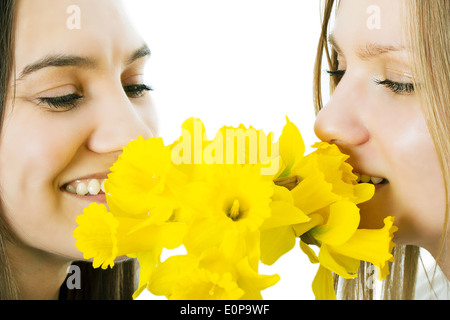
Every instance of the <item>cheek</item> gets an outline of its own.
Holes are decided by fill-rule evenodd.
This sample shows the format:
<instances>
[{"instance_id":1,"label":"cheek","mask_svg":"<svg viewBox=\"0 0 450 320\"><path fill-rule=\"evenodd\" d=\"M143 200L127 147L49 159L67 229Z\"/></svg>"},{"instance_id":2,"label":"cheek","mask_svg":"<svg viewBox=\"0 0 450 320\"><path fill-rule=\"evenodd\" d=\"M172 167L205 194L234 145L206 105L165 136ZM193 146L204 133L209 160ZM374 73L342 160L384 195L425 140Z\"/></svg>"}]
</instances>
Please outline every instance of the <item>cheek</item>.
<instances>
[{"instance_id":1,"label":"cheek","mask_svg":"<svg viewBox=\"0 0 450 320\"><path fill-rule=\"evenodd\" d=\"M56 236L68 222L66 217L60 210L60 193L57 182L58 175L70 161L73 155L79 147L79 135L73 133L72 128L66 127L51 116L43 115L22 116L19 111L12 117L6 118L2 130L2 138L0 144L0 183L3 212L10 223L14 233L24 242L44 250L52 244L47 243L49 234ZM61 235L56 243L62 243L65 236ZM17 111L22 106L16 105Z\"/></svg>"},{"instance_id":2,"label":"cheek","mask_svg":"<svg viewBox=\"0 0 450 320\"><path fill-rule=\"evenodd\" d=\"M391 135L384 135L385 147L385 156L388 160L391 190L389 207L384 208L387 214L394 214L398 220L399 233L403 235L405 242L414 242L419 237L431 237L441 232L445 211L445 190L442 172L434 145L421 112L417 109L409 112L408 116L403 117L404 121L397 123L396 128L392 130Z\"/></svg>"},{"instance_id":3,"label":"cheek","mask_svg":"<svg viewBox=\"0 0 450 320\"><path fill-rule=\"evenodd\" d=\"M41 186L45 184L50 185L59 172L70 160L71 156L76 150L72 142L67 137L71 129L61 130L53 121L14 121L8 122L3 131L0 149L0 167L1 177L9 177L8 184L13 180L15 184L19 184L22 191L24 192L30 188Z\"/></svg>"}]
</instances>

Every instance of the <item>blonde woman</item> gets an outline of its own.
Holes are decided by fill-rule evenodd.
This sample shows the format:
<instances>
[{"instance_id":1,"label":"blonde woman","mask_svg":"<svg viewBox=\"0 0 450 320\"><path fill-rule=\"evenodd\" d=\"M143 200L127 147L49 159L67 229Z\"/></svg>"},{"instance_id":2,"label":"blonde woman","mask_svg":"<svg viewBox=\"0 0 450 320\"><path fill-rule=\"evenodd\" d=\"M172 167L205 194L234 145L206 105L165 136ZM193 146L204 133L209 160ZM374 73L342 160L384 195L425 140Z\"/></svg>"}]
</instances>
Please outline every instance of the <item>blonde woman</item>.
<instances>
[{"instance_id":1,"label":"blonde woman","mask_svg":"<svg viewBox=\"0 0 450 320\"><path fill-rule=\"evenodd\" d=\"M350 162L361 176L377 186L374 199L361 206L361 228L379 228L384 216L394 215L399 228L394 240L397 244L395 251L396 260L391 267L391 275L384 284L383 294L385 299L413 299L420 247L431 253L447 279L441 281L447 282L450 277L449 219L450 173L449 169L450 151L450 44L450 2L446 0L423 1L419 0L345 0L337 1L329 0L325 2L321 40L319 45L315 70L315 101L317 116L315 131L320 139L337 144L342 151L350 155ZM358 280L338 281L339 292L342 299L373 299L371 287L366 283L368 266L363 265ZM322 61L325 57L328 61L332 96L326 107L322 105L321 89ZM448 283L444 283L440 297L449 298ZM332 30L329 23L335 16L335 25Z\"/></svg>"},{"instance_id":2,"label":"blonde woman","mask_svg":"<svg viewBox=\"0 0 450 320\"><path fill-rule=\"evenodd\" d=\"M148 47L129 21L120 2L109 0L37 0L1 0L0 5L0 134L0 299L130 299L135 289L134 261L127 261L112 270L92 270L91 264L80 264L69 273L75 277L66 285L67 270L73 261L82 259L82 255L76 248L72 235L76 225L76 218L90 202L106 203L106 198L101 185L125 144L141 135L147 139L157 134L151 98L148 92L151 88L144 84L144 66L150 54Z\"/></svg>"}]
</instances>

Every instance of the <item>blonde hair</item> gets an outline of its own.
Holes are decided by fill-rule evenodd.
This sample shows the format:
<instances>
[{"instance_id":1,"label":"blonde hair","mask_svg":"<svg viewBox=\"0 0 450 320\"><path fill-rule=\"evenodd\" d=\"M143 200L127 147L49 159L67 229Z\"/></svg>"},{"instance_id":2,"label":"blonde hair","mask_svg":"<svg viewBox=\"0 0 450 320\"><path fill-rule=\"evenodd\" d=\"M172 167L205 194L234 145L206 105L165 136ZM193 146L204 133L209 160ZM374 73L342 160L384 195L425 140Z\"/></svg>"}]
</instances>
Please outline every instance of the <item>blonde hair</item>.
<instances>
[{"instance_id":1,"label":"blonde hair","mask_svg":"<svg viewBox=\"0 0 450 320\"><path fill-rule=\"evenodd\" d=\"M450 58L448 50L450 46L449 40L450 22L450 2L446 0L425 1L421 0L406 0L404 4L404 13L406 37L411 49L411 61L416 93L420 100L424 115L438 155L445 184L446 205L445 220L437 260L442 252L446 239L449 222L449 199L450 173L449 167L450 155L450 111L449 107L450 97ZM419 247L407 245L395 247L394 252L395 261L390 267L390 274L383 283L383 299L399 300L414 298L414 294L419 256ZM336 52L329 49L327 41L329 24L335 8L339 3L334 0L325 0L322 19L322 29L317 51L314 73L314 103L317 114L322 108L322 62L325 54L330 70L337 70L338 65ZM345 280L335 275L335 287L341 299L373 299L373 292L367 284L370 269L368 263L362 262L357 278L353 280ZM340 80L331 76L330 83L330 94L334 90Z\"/></svg>"}]
</instances>

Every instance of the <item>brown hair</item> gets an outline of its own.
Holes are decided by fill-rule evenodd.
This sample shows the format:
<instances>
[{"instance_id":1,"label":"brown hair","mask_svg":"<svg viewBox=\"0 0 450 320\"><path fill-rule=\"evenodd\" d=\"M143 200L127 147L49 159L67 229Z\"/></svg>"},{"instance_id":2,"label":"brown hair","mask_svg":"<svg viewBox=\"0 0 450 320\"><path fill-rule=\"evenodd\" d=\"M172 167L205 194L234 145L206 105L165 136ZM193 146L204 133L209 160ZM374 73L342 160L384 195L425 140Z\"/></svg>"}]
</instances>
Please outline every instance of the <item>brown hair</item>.
<instances>
[{"instance_id":1,"label":"brown hair","mask_svg":"<svg viewBox=\"0 0 450 320\"><path fill-rule=\"evenodd\" d=\"M68 289L65 281L62 285L60 291L60 299L131 299L136 286L135 280L136 262L135 260L130 259L126 261L119 263L112 269L105 270L97 269L93 269L92 264L87 262L73 262L81 269L81 289ZM1 59L0 68L0 121L3 123L4 109L7 98L8 87L10 82L14 63L14 29L17 0L0 0L0 55ZM21 298L20 291L14 278L14 273L11 267L6 249L8 241L13 244L16 240L10 230L1 211L0 212L0 300L16 300Z\"/></svg>"},{"instance_id":2,"label":"brown hair","mask_svg":"<svg viewBox=\"0 0 450 320\"><path fill-rule=\"evenodd\" d=\"M417 94L421 102L422 109L439 158L445 184L446 204L445 222L439 250L438 259L445 243L449 222L449 210L450 196L449 192L450 176L449 164L450 158L450 128L449 124L450 116L449 102L450 74L449 39L450 25L450 2L446 0L423 1L419 0L404 1L405 33L412 49L411 60L413 68L414 82ZM394 252L395 262L391 265L390 274L383 284L383 299L413 299L419 258L419 247L407 245L395 247ZM314 71L314 102L316 114L322 109L322 66L324 55L331 70L337 70L338 64L336 51L329 49L327 41L329 24L335 9L340 3L334 0L325 0L322 19L322 28L316 55L316 59ZM368 276L368 264L363 262L359 271L358 278L353 280L345 280L335 276L335 288L339 291L341 299L373 299L373 292L366 283ZM333 76L330 80L330 95L340 80Z\"/></svg>"}]
</instances>

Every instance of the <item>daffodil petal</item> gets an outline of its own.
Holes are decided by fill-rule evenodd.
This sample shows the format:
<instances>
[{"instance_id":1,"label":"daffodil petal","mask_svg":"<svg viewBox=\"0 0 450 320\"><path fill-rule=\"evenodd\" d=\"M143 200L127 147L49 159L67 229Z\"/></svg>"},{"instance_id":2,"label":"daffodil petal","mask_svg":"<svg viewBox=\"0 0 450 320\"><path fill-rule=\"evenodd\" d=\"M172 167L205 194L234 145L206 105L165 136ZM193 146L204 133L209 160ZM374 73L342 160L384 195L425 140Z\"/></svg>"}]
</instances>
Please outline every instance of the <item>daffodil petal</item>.
<instances>
[{"instance_id":1,"label":"daffodil petal","mask_svg":"<svg viewBox=\"0 0 450 320\"><path fill-rule=\"evenodd\" d=\"M299 243L301 250L307 255L310 261L310 262L314 264L319 263L319 259L316 254L309 245L302 241Z\"/></svg>"},{"instance_id":2,"label":"daffodil petal","mask_svg":"<svg viewBox=\"0 0 450 320\"><path fill-rule=\"evenodd\" d=\"M245 292L241 289L240 289L230 273L221 274L210 272L209 270L198 268L191 274L180 280L175 286L173 293L169 299L174 300L239 300Z\"/></svg>"},{"instance_id":3,"label":"daffodil petal","mask_svg":"<svg viewBox=\"0 0 450 320\"><path fill-rule=\"evenodd\" d=\"M310 231L311 235L320 242L330 244L337 246L342 244L349 240L356 231L360 221L359 209L355 204L349 201L339 201L329 206L329 216L326 224L321 226L317 226Z\"/></svg>"},{"instance_id":4,"label":"daffodil petal","mask_svg":"<svg viewBox=\"0 0 450 320\"><path fill-rule=\"evenodd\" d=\"M138 259L139 264L140 268L138 288L133 295L133 299L135 299L141 294L143 290L147 288L149 282L152 274L156 267L159 262L160 252L152 251L143 251L145 252L140 252L129 256Z\"/></svg>"},{"instance_id":5,"label":"daffodil petal","mask_svg":"<svg viewBox=\"0 0 450 320\"><path fill-rule=\"evenodd\" d=\"M304 223L297 224L292 226L295 232L297 238L301 236L305 233L309 231L313 228L317 226L322 225L324 221L324 218L319 214L315 213L310 215L309 216L310 220Z\"/></svg>"},{"instance_id":6,"label":"daffodil petal","mask_svg":"<svg viewBox=\"0 0 450 320\"><path fill-rule=\"evenodd\" d=\"M294 203L294 199L293 196L290 191L286 188L281 186L275 185L274 184L273 192L272 201L283 201L292 204Z\"/></svg>"},{"instance_id":7,"label":"daffodil petal","mask_svg":"<svg viewBox=\"0 0 450 320\"><path fill-rule=\"evenodd\" d=\"M285 226L266 230L261 232L261 261L267 265L271 265L276 262L279 258L287 252L291 250L295 245L295 233L291 226Z\"/></svg>"},{"instance_id":8,"label":"daffodil petal","mask_svg":"<svg viewBox=\"0 0 450 320\"><path fill-rule=\"evenodd\" d=\"M272 275L261 275L255 270L251 267L246 258L243 258L237 265L238 278L237 283L240 288L246 293L239 299L246 300L262 300L261 291L276 284L280 278L278 274Z\"/></svg>"},{"instance_id":9,"label":"daffodil petal","mask_svg":"<svg viewBox=\"0 0 450 320\"><path fill-rule=\"evenodd\" d=\"M155 295L160 296L165 296L170 299L174 287L183 275L191 273L197 266L196 260L189 257L185 255L179 255L170 257L166 260L159 266L154 271L151 275L150 280L148 284L148 290Z\"/></svg>"},{"instance_id":10,"label":"daffodil petal","mask_svg":"<svg viewBox=\"0 0 450 320\"><path fill-rule=\"evenodd\" d=\"M319 170L324 173L325 180L332 184L332 191L344 199L349 200L357 204L367 201L374 196L374 186L371 184L358 184L356 181L356 176L352 172L353 168L346 161L350 156L341 153L337 145L320 142L312 146L317 149L317 150L305 157L305 162L310 164L314 163Z\"/></svg>"},{"instance_id":11,"label":"daffodil petal","mask_svg":"<svg viewBox=\"0 0 450 320\"><path fill-rule=\"evenodd\" d=\"M393 261L393 256L391 252L395 244L392 242L393 234L397 229L397 227L393 226L394 217L388 217L384 219L385 226L380 229L358 229L355 233L347 242L340 246L333 247L333 251L341 255L344 255L358 260L367 261L375 265L379 270L383 270L384 272L380 273L380 279L385 278L386 272L388 275L388 269L384 268L388 261Z\"/></svg>"},{"instance_id":12,"label":"daffodil petal","mask_svg":"<svg viewBox=\"0 0 450 320\"><path fill-rule=\"evenodd\" d=\"M311 219L306 215L299 209L292 204L282 201L272 201L270 205L271 211L271 216L265 220L261 228L263 230L302 223L308 222Z\"/></svg>"},{"instance_id":13,"label":"daffodil petal","mask_svg":"<svg viewBox=\"0 0 450 320\"><path fill-rule=\"evenodd\" d=\"M336 300L336 295L334 289L334 283L332 273L327 269L320 265L319 268L313 281L312 286L313 292L315 296L316 300Z\"/></svg>"},{"instance_id":14,"label":"daffodil petal","mask_svg":"<svg viewBox=\"0 0 450 320\"><path fill-rule=\"evenodd\" d=\"M286 122L287 122L282 131L282 133L279 139L279 151L285 165L284 171L280 174L279 178L287 177L291 175L291 171L296 165L303 157L305 150L305 146L300 132L296 126L286 117Z\"/></svg>"},{"instance_id":15,"label":"daffodil petal","mask_svg":"<svg viewBox=\"0 0 450 320\"><path fill-rule=\"evenodd\" d=\"M346 279L352 279L356 277L356 273L360 265L360 261L352 258L337 254L333 252L331 247L325 244L322 244L318 257L321 265L335 273Z\"/></svg>"},{"instance_id":16,"label":"daffodil petal","mask_svg":"<svg viewBox=\"0 0 450 320\"><path fill-rule=\"evenodd\" d=\"M332 192L332 185L325 181L323 174L324 173L318 172L308 176L297 185L291 192L294 198L295 206L302 210L305 214L309 214L322 208L326 207L335 201L340 200L341 197Z\"/></svg>"},{"instance_id":17,"label":"daffodil petal","mask_svg":"<svg viewBox=\"0 0 450 320\"><path fill-rule=\"evenodd\" d=\"M360 183L362 184L358 184L354 185L354 192L355 196L354 201L355 204L359 204L365 202L369 200L373 197L375 192L375 188L374 185L366 183Z\"/></svg>"},{"instance_id":18,"label":"daffodil petal","mask_svg":"<svg viewBox=\"0 0 450 320\"><path fill-rule=\"evenodd\" d=\"M225 233L225 228L223 224L214 224L212 219L204 218L195 220L188 226L187 232L183 242L185 246L188 251L198 255L203 251L210 247L214 246L219 247Z\"/></svg>"},{"instance_id":19,"label":"daffodil petal","mask_svg":"<svg viewBox=\"0 0 450 320\"><path fill-rule=\"evenodd\" d=\"M218 272L207 263L202 262L203 257L198 257L187 255L182 256L172 256L162 263L153 273L148 288L153 294L160 295L165 295L168 299L175 300L187 299L192 300L212 300L210 299L220 300L224 299L229 300L235 300L240 298L245 293L242 289L238 287L235 277L229 272ZM213 261L220 258L215 251L210 251L213 257ZM208 259L209 254L205 254Z\"/></svg>"},{"instance_id":20,"label":"daffodil petal","mask_svg":"<svg viewBox=\"0 0 450 320\"><path fill-rule=\"evenodd\" d=\"M164 146L162 138L152 138L145 140L140 136L137 140L131 141L123 150L123 152L111 168L112 173L108 175L108 179L105 182L105 192L109 208L115 215L139 217L148 215L149 210L156 205L155 199L150 196L160 194L165 190L166 176L172 164L170 150Z\"/></svg>"},{"instance_id":21,"label":"daffodil petal","mask_svg":"<svg viewBox=\"0 0 450 320\"><path fill-rule=\"evenodd\" d=\"M150 225L136 229L135 225L131 223L128 220L118 217L119 226L129 223L128 227L121 229L125 231L118 232L118 243L117 243L119 255L127 255L145 251L155 251L160 252L162 248L173 249L177 248L182 244L183 238L186 232L186 224L179 222L168 222L158 225ZM132 230L135 229L136 231L125 232L126 229Z\"/></svg>"}]
</instances>

